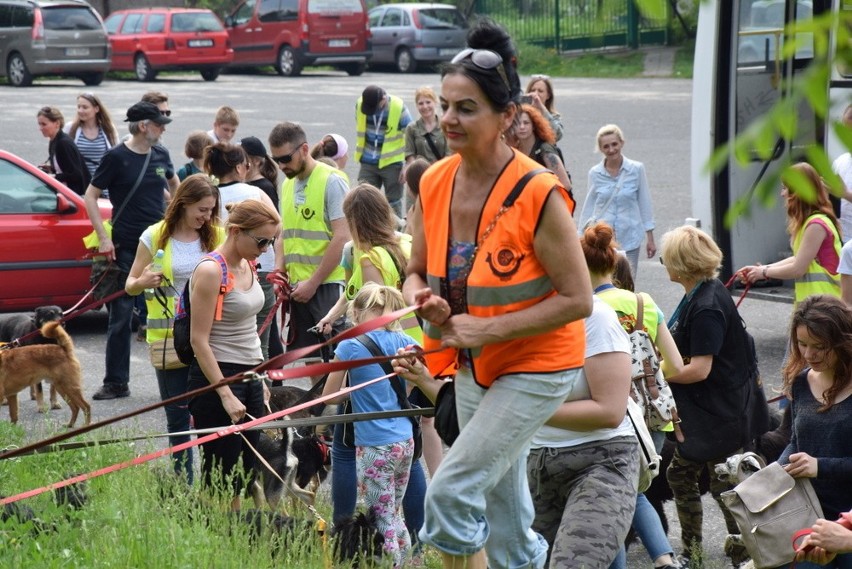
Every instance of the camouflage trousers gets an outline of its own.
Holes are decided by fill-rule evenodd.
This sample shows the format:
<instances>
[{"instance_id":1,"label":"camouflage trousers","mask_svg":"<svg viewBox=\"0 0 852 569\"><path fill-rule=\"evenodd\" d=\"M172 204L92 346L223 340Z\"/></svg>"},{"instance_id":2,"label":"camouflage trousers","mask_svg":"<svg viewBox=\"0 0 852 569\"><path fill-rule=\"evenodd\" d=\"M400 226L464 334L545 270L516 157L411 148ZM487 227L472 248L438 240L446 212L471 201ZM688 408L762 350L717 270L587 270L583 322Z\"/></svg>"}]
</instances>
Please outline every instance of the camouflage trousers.
<instances>
[{"instance_id":1,"label":"camouflage trousers","mask_svg":"<svg viewBox=\"0 0 852 569\"><path fill-rule=\"evenodd\" d=\"M527 470L535 512L532 529L542 535L549 545L549 568L592 569L608 567L616 556L631 524L636 501L635 483L638 477L638 459L637 444L634 438L621 437L610 440L594 442L567 448L543 448L530 450L527 466Z\"/></svg>"},{"instance_id":2,"label":"camouflage trousers","mask_svg":"<svg viewBox=\"0 0 852 569\"><path fill-rule=\"evenodd\" d=\"M729 534L739 534L739 529L733 517L720 499L720 494L732 488L732 485L719 479L715 472L714 467L717 462L724 462L725 457L704 463L691 461L683 458L676 449L673 458L666 472L666 478L673 493L677 512L681 527L681 538L685 555L689 556L691 549L702 545L702 531L703 513L699 483L699 479L702 469L707 466L710 476L710 488L711 494L721 509L727 529ZM739 453L743 451L737 451L731 454Z\"/></svg>"}]
</instances>

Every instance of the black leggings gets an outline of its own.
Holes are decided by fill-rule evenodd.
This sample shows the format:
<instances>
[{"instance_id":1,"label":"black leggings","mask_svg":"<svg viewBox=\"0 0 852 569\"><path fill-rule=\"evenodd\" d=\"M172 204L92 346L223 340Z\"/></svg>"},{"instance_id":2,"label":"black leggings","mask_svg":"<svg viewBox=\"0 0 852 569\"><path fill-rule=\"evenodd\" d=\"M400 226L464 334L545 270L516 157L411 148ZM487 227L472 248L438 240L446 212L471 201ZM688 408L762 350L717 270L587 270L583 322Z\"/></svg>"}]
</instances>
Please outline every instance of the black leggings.
<instances>
[{"instance_id":1,"label":"black leggings","mask_svg":"<svg viewBox=\"0 0 852 569\"><path fill-rule=\"evenodd\" d=\"M227 480L233 475L232 485L234 496L239 496L244 487L244 480L250 479L256 457L238 434L215 439L201 445L201 468L203 484L209 485L220 478ZM225 410L215 390L190 399L189 408L194 421L194 427L199 429L232 425L231 418ZM259 380L243 383L234 383L229 386L234 395L246 406L247 414L256 418L266 414L264 409L262 385ZM188 391L210 384L196 361L190 366ZM218 363L225 378L250 369L255 366L224 363ZM255 449L259 438L259 431L244 431L243 434ZM242 472L236 472L235 468L242 457ZM247 415L240 423L252 420Z\"/></svg>"}]
</instances>

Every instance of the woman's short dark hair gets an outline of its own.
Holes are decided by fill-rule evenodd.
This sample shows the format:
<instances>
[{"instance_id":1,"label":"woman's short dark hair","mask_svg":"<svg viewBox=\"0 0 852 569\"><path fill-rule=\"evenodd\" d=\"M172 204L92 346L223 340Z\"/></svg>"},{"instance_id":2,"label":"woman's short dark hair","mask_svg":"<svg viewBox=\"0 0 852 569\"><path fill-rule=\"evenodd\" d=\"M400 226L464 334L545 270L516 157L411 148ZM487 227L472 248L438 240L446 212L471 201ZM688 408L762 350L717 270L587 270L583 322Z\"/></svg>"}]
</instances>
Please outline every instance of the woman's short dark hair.
<instances>
[{"instance_id":1,"label":"woman's short dark hair","mask_svg":"<svg viewBox=\"0 0 852 569\"><path fill-rule=\"evenodd\" d=\"M517 51L509 35L504 28L489 18L483 18L472 24L467 37L468 48L478 50L491 50L500 56L505 74L505 80L497 68L484 69L476 65L470 56L458 62L444 65L442 69L442 78L451 74L459 74L468 78L478 85L496 111L501 112L507 109L510 104L518 102L521 92L520 79L517 73Z\"/></svg>"}]
</instances>

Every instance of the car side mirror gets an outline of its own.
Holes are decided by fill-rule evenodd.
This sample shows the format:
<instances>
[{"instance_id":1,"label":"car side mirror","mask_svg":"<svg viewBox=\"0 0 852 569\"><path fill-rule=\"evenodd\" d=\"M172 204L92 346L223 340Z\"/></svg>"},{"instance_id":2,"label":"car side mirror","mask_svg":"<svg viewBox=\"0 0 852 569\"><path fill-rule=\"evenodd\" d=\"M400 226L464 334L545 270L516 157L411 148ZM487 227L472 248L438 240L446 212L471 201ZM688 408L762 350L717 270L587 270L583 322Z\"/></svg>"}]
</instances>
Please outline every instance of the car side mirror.
<instances>
[{"instance_id":1,"label":"car side mirror","mask_svg":"<svg viewBox=\"0 0 852 569\"><path fill-rule=\"evenodd\" d=\"M77 206L72 202L68 198L62 194L57 194L57 212L60 214L71 214L77 212Z\"/></svg>"},{"instance_id":2,"label":"car side mirror","mask_svg":"<svg viewBox=\"0 0 852 569\"><path fill-rule=\"evenodd\" d=\"M233 16L229 15L224 17L224 23L227 28L228 27L234 27L235 23Z\"/></svg>"}]
</instances>

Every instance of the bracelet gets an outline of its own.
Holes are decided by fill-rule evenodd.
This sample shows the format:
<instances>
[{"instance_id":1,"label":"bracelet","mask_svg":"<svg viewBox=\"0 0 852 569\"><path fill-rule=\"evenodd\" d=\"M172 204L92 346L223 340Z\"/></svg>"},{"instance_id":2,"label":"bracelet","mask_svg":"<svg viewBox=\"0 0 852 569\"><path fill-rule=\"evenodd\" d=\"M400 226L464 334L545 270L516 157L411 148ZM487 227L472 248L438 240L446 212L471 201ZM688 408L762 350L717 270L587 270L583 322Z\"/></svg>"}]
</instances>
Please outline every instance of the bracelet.
<instances>
[{"instance_id":1,"label":"bracelet","mask_svg":"<svg viewBox=\"0 0 852 569\"><path fill-rule=\"evenodd\" d=\"M767 273L768 267L769 266L764 266L762 272L762 277L764 280L768 279Z\"/></svg>"}]
</instances>

